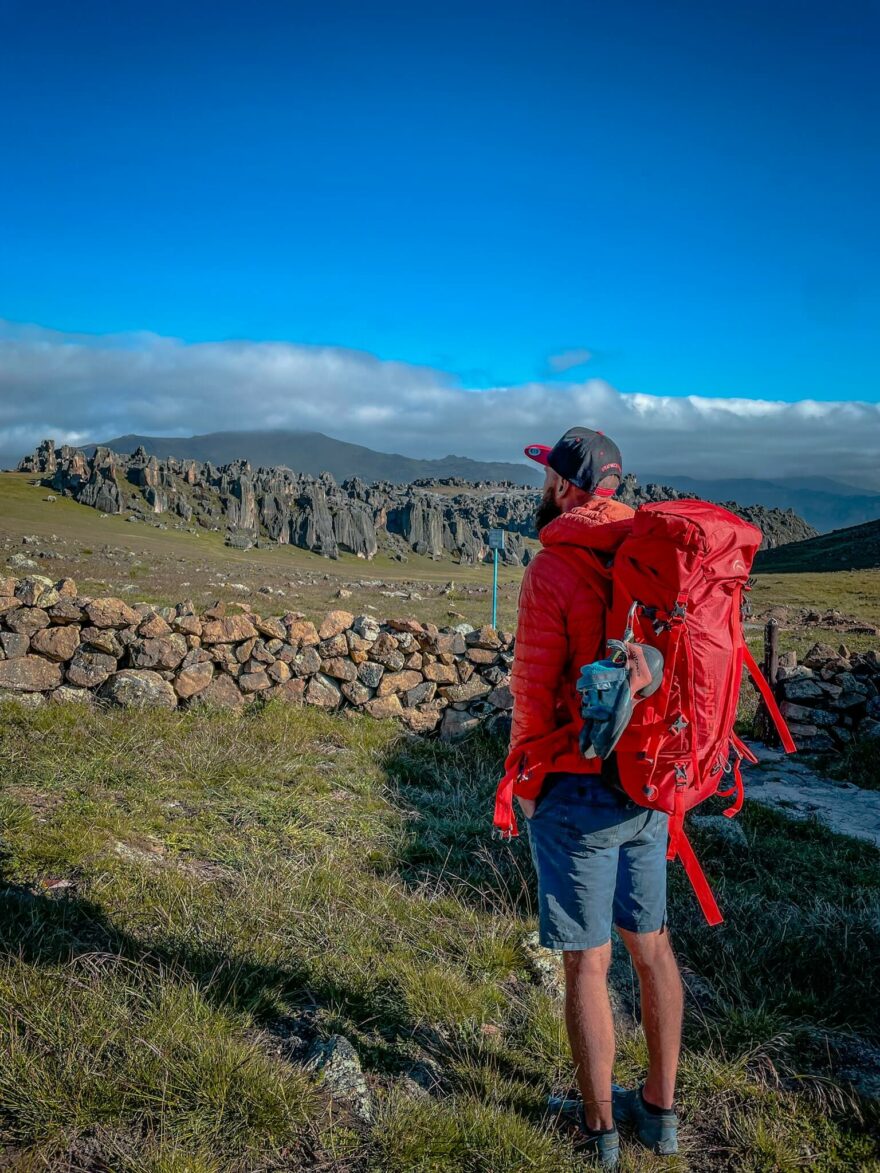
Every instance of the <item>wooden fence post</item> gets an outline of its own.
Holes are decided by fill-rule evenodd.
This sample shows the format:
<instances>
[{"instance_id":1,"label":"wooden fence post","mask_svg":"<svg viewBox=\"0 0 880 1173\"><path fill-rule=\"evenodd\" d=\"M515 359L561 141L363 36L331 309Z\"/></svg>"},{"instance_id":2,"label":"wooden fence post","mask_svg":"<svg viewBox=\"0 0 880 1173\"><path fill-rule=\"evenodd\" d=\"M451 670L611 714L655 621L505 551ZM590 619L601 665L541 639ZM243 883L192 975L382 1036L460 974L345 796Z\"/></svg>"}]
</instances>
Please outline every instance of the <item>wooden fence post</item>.
<instances>
[{"instance_id":1,"label":"wooden fence post","mask_svg":"<svg viewBox=\"0 0 880 1173\"><path fill-rule=\"evenodd\" d=\"M764 652L762 670L765 677L775 695L777 691L778 681L778 643L779 625L777 619L771 618L767 623L764 630ZM754 725L757 737L766 743L776 742L775 726L762 699L757 708Z\"/></svg>"}]
</instances>

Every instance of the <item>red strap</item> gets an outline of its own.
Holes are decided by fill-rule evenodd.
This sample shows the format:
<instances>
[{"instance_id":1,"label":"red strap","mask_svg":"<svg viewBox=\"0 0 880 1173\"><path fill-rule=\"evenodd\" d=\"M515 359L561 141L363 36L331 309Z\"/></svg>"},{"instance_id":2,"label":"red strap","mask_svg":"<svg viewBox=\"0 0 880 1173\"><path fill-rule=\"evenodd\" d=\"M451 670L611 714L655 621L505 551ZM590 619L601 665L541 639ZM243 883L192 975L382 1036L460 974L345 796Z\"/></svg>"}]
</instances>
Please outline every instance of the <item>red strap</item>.
<instances>
[{"instance_id":1,"label":"red strap","mask_svg":"<svg viewBox=\"0 0 880 1173\"><path fill-rule=\"evenodd\" d=\"M713 926L722 923L723 918L704 873L694 853L691 845L684 831L683 827L679 827L676 839L676 853L680 859L708 924Z\"/></svg>"},{"instance_id":2,"label":"red strap","mask_svg":"<svg viewBox=\"0 0 880 1173\"><path fill-rule=\"evenodd\" d=\"M733 774L735 782L734 791L736 796L731 806L726 809L722 812L724 816L731 818L735 816L742 808L744 800L744 786L741 772L739 756L733 763Z\"/></svg>"},{"instance_id":3,"label":"red strap","mask_svg":"<svg viewBox=\"0 0 880 1173\"><path fill-rule=\"evenodd\" d=\"M493 822L501 837L507 839L518 836L518 829L513 806L513 787L516 776L516 769L509 769L502 778L497 788Z\"/></svg>"},{"instance_id":4,"label":"red strap","mask_svg":"<svg viewBox=\"0 0 880 1173\"><path fill-rule=\"evenodd\" d=\"M731 740L735 748L743 758L753 764L758 763L758 758L738 736L735 732L731 731Z\"/></svg>"},{"instance_id":5,"label":"red strap","mask_svg":"<svg viewBox=\"0 0 880 1173\"><path fill-rule=\"evenodd\" d=\"M746 666L763 699L781 739L783 747L787 753L796 753L796 747L772 691L770 686L760 670L748 646L743 644L743 657Z\"/></svg>"}]
</instances>

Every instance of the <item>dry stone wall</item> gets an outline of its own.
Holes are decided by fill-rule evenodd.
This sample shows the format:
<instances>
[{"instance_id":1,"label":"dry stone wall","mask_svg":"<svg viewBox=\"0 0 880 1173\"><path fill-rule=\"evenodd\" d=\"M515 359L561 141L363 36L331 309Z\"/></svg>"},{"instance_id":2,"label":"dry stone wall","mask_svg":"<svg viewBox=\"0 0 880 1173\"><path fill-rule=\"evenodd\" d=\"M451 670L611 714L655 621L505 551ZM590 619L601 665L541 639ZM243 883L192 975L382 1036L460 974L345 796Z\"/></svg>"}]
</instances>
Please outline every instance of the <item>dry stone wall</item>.
<instances>
[{"instance_id":1,"label":"dry stone wall","mask_svg":"<svg viewBox=\"0 0 880 1173\"><path fill-rule=\"evenodd\" d=\"M877 740L880 747L880 656L876 650L853 654L844 644L837 648L817 642L799 664L794 652L782 653L777 676L777 690L781 696L781 709L799 749L814 752L835 751L850 743L855 736Z\"/></svg>"},{"instance_id":2,"label":"dry stone wall","mask_svg":"<svg viewBox=\"0 0 880 1173\"><path fill-rule=\"evenodd\" d=\"M414 732L439 731L444 738L459 736L485 720L494 728L504 728L513 704L509 684L514 635L486 627L475 629L465 624L446 629L408 619L383 621L334 609L317 626L295 611L279 617L261 617L246 605L219 604L199 614L187 602L161 608L144 603L132 605L116 597L81 597L74 582L34 575L18 579L0 577L0 700L12 696L28 704L101 702L124 706L177 706L208 705L237 709L260 697L333 709L359 709L375 717L397 717Z\"/></svg>"},{"instance_id":3,"label":"dry stone wall","mask_svg":"<svg viewBox=\"0 0 880 1173\"><path fill-rule=\"evenodd\" d=\"M237 709L260 697L339 710L356 709L380 718L395 717L416 733L434 732L451 739L487 722L490 728L506 729L513 703L509 685L514 641L512 633L462 624L443 628L409 619L385 620L334 609L317 626L298 612L264 618L245 604L218 604L198 614L188 601L169 607L79 595L75 582L32 575L22 578L0 577L0 699L14 697L27 704L100 702L124 706L213 706ZM800 664L791 651L781 656L777 682L783 712L800 750L834 752L858 735L880 740L880 654L875 650L857 654L817 642Z\"/></svg>"}]
</instances>

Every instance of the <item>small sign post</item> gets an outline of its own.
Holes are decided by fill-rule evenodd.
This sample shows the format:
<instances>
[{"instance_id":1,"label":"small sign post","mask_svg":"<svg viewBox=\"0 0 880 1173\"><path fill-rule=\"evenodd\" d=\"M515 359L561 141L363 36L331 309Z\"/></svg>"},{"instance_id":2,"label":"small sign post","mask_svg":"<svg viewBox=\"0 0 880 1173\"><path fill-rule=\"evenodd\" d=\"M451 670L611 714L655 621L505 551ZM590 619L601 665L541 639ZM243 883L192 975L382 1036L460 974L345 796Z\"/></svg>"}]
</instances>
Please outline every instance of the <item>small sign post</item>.
<instances>
[{"instance_id":1,"label":"small sign post","mask_svg":"<svg viewBox=\"0 0 880 1173\"><path fill-rule=\"evenodd\" d=\"M492 605L492 627L497 628L497 595L498 573L498 558L499 550L504 550L504 540L505 530L498 528L488 530L488 546L493 552L493 582Z\"/></svg>"}]
</instances>

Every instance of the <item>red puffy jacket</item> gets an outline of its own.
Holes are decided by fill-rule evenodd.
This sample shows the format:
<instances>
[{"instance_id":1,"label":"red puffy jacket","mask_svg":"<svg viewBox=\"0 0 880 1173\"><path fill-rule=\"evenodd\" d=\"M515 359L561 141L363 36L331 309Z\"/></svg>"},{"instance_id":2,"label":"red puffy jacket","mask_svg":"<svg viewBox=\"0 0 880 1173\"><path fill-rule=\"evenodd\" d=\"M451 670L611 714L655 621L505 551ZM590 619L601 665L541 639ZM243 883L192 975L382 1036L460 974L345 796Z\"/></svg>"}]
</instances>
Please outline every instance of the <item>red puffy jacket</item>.
<instances>
[{"instance_id":1,"label":"red puffy jacket","mask_svg":"<svg viewBox=\"0 0 880 1173\"><path fill-rule=\"evenodd\" d=\"M542 548L527 568L521 585L511 689L514 701L510 748L496 803L495 824L504 832L516 834L511 795L537 798L546 772L553 770L592 774L602 768L599 759L584 759L578 744L581 723L576 683L582 666L601 658L605 652L605 612L610 603L611 578L608 563L629 530L634 511L616 500L593 498L585 504L560 516L540 530Z\"/></svg>"}]
</instances>

